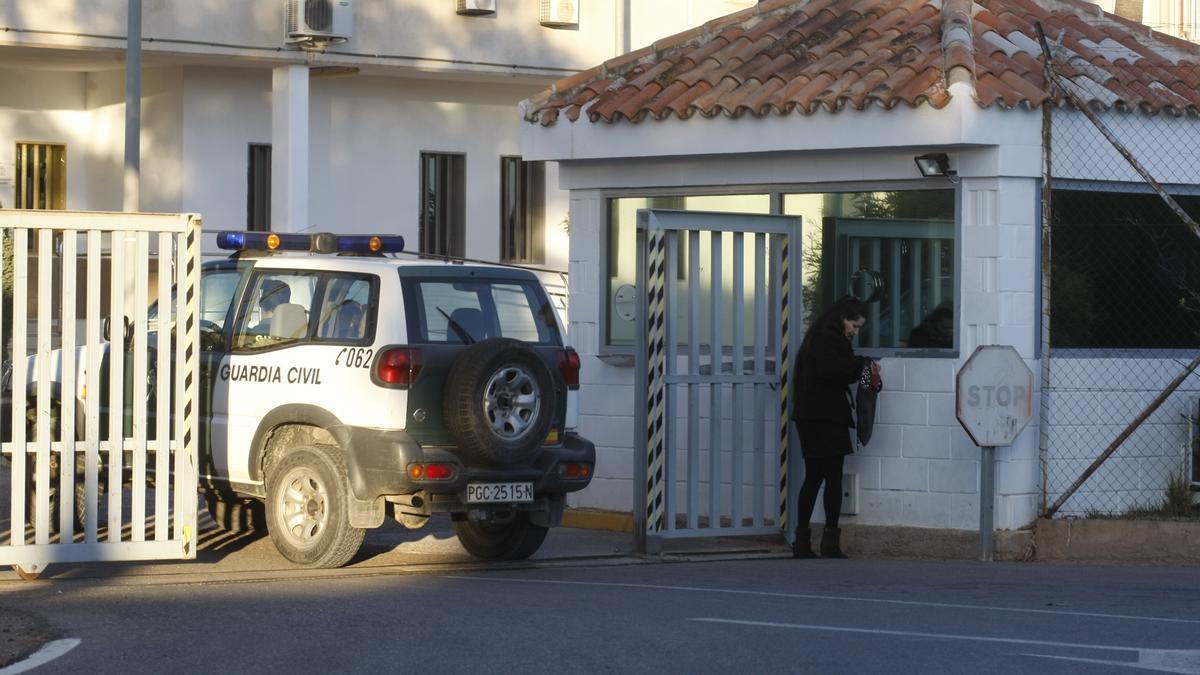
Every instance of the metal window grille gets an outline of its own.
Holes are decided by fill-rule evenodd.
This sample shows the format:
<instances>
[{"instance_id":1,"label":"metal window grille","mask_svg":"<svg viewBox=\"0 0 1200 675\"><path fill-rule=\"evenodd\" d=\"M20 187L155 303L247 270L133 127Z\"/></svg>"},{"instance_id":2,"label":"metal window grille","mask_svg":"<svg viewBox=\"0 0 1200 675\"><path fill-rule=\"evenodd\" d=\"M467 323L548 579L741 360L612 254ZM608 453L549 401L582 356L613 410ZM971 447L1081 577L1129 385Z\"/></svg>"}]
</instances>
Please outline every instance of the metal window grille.
<instances>
[{"instance_id":1,"label":"metal window grille","mask_svg":"<svg viewBox=\"0 0 1200 675\"><path fill-rule=\"evenodd\" d=\"M24 142L17 142L16 147L16 167L15 208L32 209L62 210L66 208L66 146L61 144Z\"/></svg>"},{"instance_id":2,"label":"metal window grille","mask_svg":"<svg viewBox=\"0 0 1200 675\"><path fill-rule=\"evenodd\" d=\"M421 181L420 188L421 197L419 231L420 252L437 255L462 257L465 253L465 155L445 153L422 153L420 160Z\"/></svg>"},{"instance_id":3,"label":"metal window grille","mask_svg":"<svg viewBox=\"0 0 1200 675\"><path fill-rule=\"evenodd\" d=\"M544 162L523 162L520 157L501 157L501 259L506 262L540 264L545 262L544 245Z\"/></svg>"},{"instance_id":4,"label":"metal window grille","mask_svg":"<svg viewBox=\"0 0 1200 675\"><path fill-rule=\"evenodd\" d=\"M248 147L247 182L247 229L253 231L269 231L271 220L271 172L272 148L270 144L252 144Z\"/></svg>"}]
</instances>

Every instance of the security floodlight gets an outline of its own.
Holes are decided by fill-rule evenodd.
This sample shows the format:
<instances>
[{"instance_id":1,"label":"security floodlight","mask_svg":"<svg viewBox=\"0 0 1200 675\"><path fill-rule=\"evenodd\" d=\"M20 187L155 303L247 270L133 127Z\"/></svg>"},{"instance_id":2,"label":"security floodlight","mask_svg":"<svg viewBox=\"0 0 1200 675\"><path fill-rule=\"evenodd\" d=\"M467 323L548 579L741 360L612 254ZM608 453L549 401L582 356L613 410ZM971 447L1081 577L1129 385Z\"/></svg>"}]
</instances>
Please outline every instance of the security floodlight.
<instances>
[{"instance_id":1,"label":"security floodlight","mask_svg":"<svg viewBox=\"0 0 1200 675\"><path fill-rule=\"evenodd\" d=\"M949 159L946 153L929 153L914 158L920 172L925 177L954 177L958 173L949 169Z\"/></svg>"}]
</instances>

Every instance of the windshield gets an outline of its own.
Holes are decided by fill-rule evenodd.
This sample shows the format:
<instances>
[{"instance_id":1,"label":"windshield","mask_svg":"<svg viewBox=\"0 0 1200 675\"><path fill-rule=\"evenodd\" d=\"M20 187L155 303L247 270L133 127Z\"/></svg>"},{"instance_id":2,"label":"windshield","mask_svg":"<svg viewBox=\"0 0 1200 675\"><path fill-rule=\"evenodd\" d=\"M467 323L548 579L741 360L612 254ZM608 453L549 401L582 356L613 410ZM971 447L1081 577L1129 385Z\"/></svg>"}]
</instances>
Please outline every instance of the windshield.
<instances>
[{"instance_id":1,"label":"windshield","mask_svg":"<svg viewBox=\"0 0 1200 675\"><path fill-rule=\"evenodd\" d=\"M229 307L232 302L240 276L239 270L231 268L225 269L202 269L199 297L201 328L208 331L223 331ZM156 302L149 307L148 315L151 330L156 330L160 304ZM176 300L176 289L172 286L171 299L172 308Z\"/></svg>"}]
</instances>

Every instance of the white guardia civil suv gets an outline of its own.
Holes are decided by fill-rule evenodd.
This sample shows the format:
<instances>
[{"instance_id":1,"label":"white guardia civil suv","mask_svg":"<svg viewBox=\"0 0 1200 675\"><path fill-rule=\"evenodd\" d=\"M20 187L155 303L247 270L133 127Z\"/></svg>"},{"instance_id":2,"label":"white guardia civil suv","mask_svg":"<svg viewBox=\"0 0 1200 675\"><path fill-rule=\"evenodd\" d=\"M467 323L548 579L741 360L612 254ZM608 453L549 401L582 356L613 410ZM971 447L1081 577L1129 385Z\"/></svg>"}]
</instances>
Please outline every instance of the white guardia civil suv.
<instances>
[{"instance_id":1,"label":"white guardia civil suv","mask_svg":"<svg viewBox=\"0 0 1200 675\"><path fill-rule=\"evenodd\" d=\"M566 493L583 489L590 482L595 462L594 444L575 434L580 357L564 342L562 326L542 284L532 272L519 268L395 257L404 245L400 237L221 232L217 245L234 253L227 259L204 263L201 275L201 386L200 481L210 513L221 526L235 530L265 526L278 550L291 562L309 567L338 567L359 551L366 529L380 526L388 513L408 528L423 527L434 512L450 513L460 542L472 556L489 560L523 559L534 553L562 516Z\"/></svg>"}]
</instances>

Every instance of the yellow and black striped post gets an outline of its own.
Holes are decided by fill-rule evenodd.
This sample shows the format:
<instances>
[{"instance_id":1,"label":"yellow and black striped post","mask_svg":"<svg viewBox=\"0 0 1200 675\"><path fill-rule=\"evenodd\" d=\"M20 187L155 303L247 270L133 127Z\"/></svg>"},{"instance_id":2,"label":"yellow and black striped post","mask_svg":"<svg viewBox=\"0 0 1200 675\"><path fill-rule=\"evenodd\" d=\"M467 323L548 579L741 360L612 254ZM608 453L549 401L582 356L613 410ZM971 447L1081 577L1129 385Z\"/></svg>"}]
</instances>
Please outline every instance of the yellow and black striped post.
<instances>
[{"instance_id":1,"label":"yellow and black striped post","mask_svg":"<svg viewBox=\"0 0 1200 675\"><path fill-rule=\"evenodd\" d=\"M789 436L790 356L789 352L790 328L790 235L782 235L781 239L780 262L781 269L780 280L780 348L779 371L780 382L779 391L780 400L779 419L779 460L780 464L779 483L779 521L781 530L786 534L789 530L788 513L789 487L788 482L789 460Z\"/></svg>"},{"instance_id":2,"label":"yellow and black striped post","mask_svg":"<svg viewBox=\"0 0 1200 675\"><path fill-rule=\"evenodd\" d=\"M665 371L666 300L665 295L666 233L659 228L649 233L647 264L647 382L648 386L647 409L647 480L646 527L649 532L661 532L664 527L664 495L665 410L666 404Z\"/></svg>"}]
</instances>

